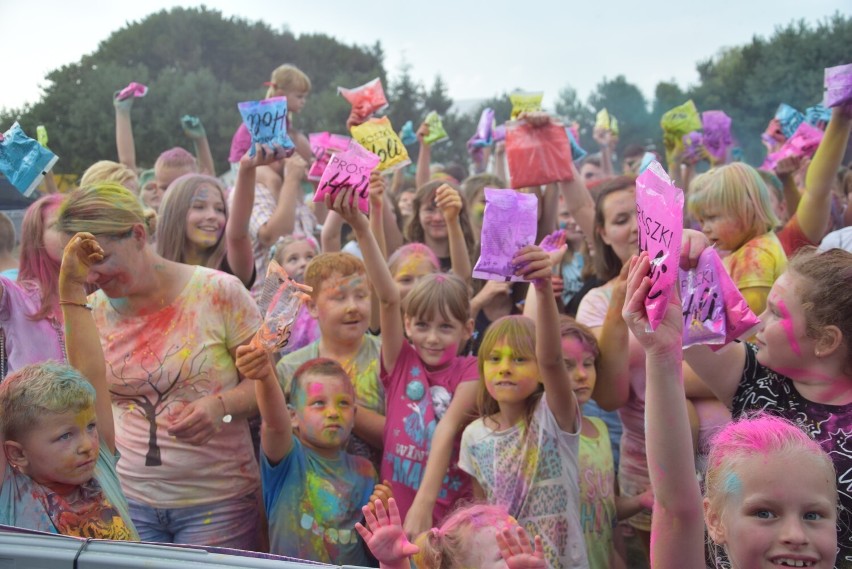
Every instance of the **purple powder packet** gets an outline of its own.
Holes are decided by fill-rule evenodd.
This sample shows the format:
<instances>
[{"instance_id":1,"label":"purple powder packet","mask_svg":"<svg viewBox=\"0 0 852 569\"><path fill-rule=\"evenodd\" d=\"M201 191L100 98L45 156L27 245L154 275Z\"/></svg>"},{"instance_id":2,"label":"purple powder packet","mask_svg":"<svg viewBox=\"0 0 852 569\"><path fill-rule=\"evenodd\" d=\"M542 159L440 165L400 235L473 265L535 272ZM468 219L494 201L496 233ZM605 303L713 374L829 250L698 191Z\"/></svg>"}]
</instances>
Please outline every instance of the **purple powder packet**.
<instances>
[{"instance_id":1,"label":"purple powder packet","mask_svg":"<svg viewBox=\"0 0 852 569\"><path fill-rule=\"evenodd\" d=\"M352 144L348 150L332 155L319 183L313 199L314 202L322 202L327 194L333 198L341 191L349 187L353 187L357 195L359 209L365 213L369 214L369 182L370 174L380 161L379 157L357 144Z\"/></svg>"},{"instance_id":2,"label":"purple powder packet","mask_svg":"<svg viewBox=\"0 0 852 569\"><path fill-rule=\"evenodd\" d=\"M703 140L704 146L713 163L722 163L726 161L728 151L732 145L731 126L732 120L727 114L722 111L715 110L702 112L702 120Z\"/></svg>"},{"instance_id":3,"label":"purple powder packet","mask_svg":"<svg viewBox=\"0 0 852 569\"><path fill-rule=\"evenodd\" d=\"M494 126L493 133L493 140L496 144L496 142L504 141L506 138L506 128L505 124L501 125Z\"/></svg>"},{"instance_id":4,"label":"purple powder packet","mask_svg":"<svg viewBox=\"0 0 852 569\"><path fill-rule=\"evenodd\" d=\"M673 183L659 162L653 161L649 166L636 180L637 221L639 228L639 250L648 252L651 264L649 277L652 283L651 288L645 300L645 305L651 330L655 330L664 317L667 305L677 282L683 223L684 194Z\"/></svg>"},{"instance_id":5,"label":"purple powder packet","mask_svg":"<svg viewBox=\"0 0 852 569\"><path fill-rule=\"evenodd\" d=\"M795 132L798 127L804 120L804 115L793 107L784 103L781 103L776 111L775 118L779 121L781 130L784 136L789 139Z\"/></svg>"},{"instance_id":6,"label":"purple powder packet","mask_svg":"<svg viewBox=\"0 0 852 569\"><path fill-rule=\"evenodd\" d=\"M538 201L536 195L523 193L508 189L484 188L486 202L481 233L481 253L473 271L473 278L511 282L524 280L515 274L515 269L512 260L520 249L535 242L537 227Z\"/></svg>"},{"instance_id":7,"label":"purple powder packet","mask_svg":"<svg viewBox=\"0 0 852 569\"><path fill-rule=\"evenodd\" d=\"M724 310L724 297L718 273L720 267L724 271L715 248L706 248L700 255L697 267L687 271L679 270L680 288L684 322L683 331L683 348L700 344L724 344L726 336L726 318ZM715 263L714 256L720 263Z\"/></svg>"},{"instance_id":8,"label":"purple powder packet","mask_svg":"<svg viewBox=\"0 0 852 569\"><path fill-rule=\"evenodd\" d=\"M684 149L683 154L683 160L689 163L696 163L704 158L704 137L702 133L697 131L693 131L683 136L682 141Z\"/></svg>"},{"instance_id":9,"label":"purple powder packet","mask_svg":"<svg viewBox=\"0 0 852 569\"><path fill-rule=\"evenodd\" d=\"M482 112L474 135L468 143L478 147L483 147L490 146L493 141L494 119L494 111L490 108L485 108Z\"/></svg>"},{"instance_id":10,"label":"purple powder packet","mask_svg":"<svg viewBox=\"0 0 852 569\"><path fill-rule=\"evenodd\" d=\"M825 91L824 105L827 107L834 107L852 103L852 64L846 64L825 69L824 81Z\"/></svg>"}]
</instances>

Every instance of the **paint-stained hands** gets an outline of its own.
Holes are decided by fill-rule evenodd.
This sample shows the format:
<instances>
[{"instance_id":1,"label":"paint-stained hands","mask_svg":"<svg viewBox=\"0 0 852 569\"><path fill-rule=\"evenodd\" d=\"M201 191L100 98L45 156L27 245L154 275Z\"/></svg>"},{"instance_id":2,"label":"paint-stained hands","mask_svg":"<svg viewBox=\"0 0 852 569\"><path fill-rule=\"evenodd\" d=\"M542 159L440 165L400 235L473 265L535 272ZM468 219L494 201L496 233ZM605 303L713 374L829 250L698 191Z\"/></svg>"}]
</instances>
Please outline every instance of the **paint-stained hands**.
<instances>
[{"instance_id":1,"label":"paint-stained hands","mask_svg":"<svg viewBox=\"0 0 852 569\"><path fill-rule=\"evenodd\" d=\"M91 266L102 261L104 257L103 250L92 233L81 232L74 235L65 246L60 269L60 284L84 286Z\"/></svg>"},{"instance_id":2,"label":"paint-stained hands","mask_svg":"<svg viewBox=\"0 0 852 569\"><path fill-rule=\"evenodd\" d=\"M250 156L248 152L240 159L240 168L256 168L260 166L268 166L284 158L286 152L284 148L276 145L258 144L255 144L255 156Z\"/></svg>"},{"instance_id":3,"label":"paint-stained hands","mask_svg":"<svg viewBox=\"0 0 852 569\"><path fill-rule=\"evenodd\" d=\"M544 556L541 537L536 535L532 543L523 527L513 524L495 533L500 552L509 569L546 569L547 565Z\"/></svg>"},{"instance_id":4,"label":"paint-stained hands","mask_svg":"<svg viewBox=\"0 0 852 569\"><path fill-rule=\"evenodd\" d=\"M369 224L366 216L360 210L358 206L358 199L355 191L352 187L348 187L338 192L333 200L330 194L325 195L324 202L327 208L334 211L340 215L342 219L352 227L354 231L369 229Z\"/></svg>"},{"instance_id":5,"label":"paint-stained hands","mask_svg":"<svg viewBox=\"0 0 852 569\"><path fill-rule=\"evenodd\" d=\"M410 543L403 528L399 511L394 499L390 497L387 501L387 510L381 500L376 500L370 505L365 505L362 509L366 524L356 523L355 527L382 568L386 569L409 568L408 558L419 551L419 547Z\"/></svg>"},{"instance_id":6,"label":"paint-stained hands","mask_svg":"<svg viewBox=\"0 0 852 569\"><path fill-rule=\"evenodd\" d=\"M550 283L550 278L552 274L552 263L550 254L537 245L527 245L519 250L512 259L512 264L515 268L515 274L527 281L532 281L535 287L539 289L546 283Z\"/></svg>"},{"instance_id":7,"label":"paint-stained hands","mask_svg":"<svg viewBox=\"0 0 852 569\"><path fill-rule=\"evenodd\" d=\"M629 270L626 289L626 297L622 311L622 317L648 355L664 355L682 351L682 339L683 317L679 291L676 286L674 294L670 295L665 316L655 331L651 331L645 305L645 300L651 288L652 282L648 276L650 269L650 260L647 252L643 252L629 260Z\"/></svg>"},{"instance_id":8,"label":"paint-stained hands","mask_svg":"<svg viewBox=\"0 0 852 569\"><path fill-rule=\"evenodd\" d=\"M249 344L237 347L235 364L240 374L247 379L259 381L272 381L277 382L277 378L269 354L261 348L255 347Z\"/></svg>"}]
</instances>

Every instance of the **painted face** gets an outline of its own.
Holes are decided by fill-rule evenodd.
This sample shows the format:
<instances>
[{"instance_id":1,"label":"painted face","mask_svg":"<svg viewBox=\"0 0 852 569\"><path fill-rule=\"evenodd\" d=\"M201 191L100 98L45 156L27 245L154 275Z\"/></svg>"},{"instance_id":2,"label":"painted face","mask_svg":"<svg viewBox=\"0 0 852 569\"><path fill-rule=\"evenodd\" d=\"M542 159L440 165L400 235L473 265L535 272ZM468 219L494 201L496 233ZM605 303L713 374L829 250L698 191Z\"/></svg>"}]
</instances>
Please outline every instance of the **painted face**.
<instances>
[{"instance_id":1,"label":"painted face","mask_svg":"<svg viewBox=\"0 0 852 569\"><path fill-rule=\"evenodd\" d=\"M404 319L406 334L426 367L430 369L439 369L444 367L457 356L459 349L469 339L472 332L472 320L464 323L454 318L444 319L439 313L430 319L412 317L407 314Z\"/></svg>"},{"instance_id":2,"label":"painted face","mask_svg":"<svg viewBox=\"0 0 852 569\"><path fill-rule=\"evenodd\" d=\"M59 209L58 205L42 210L44 229L42 240L43 239L45 251L50 259L55 262L61 263L64 248L62 235L55 227L58 217Z\"/></svg>"},{"instance_id":3,"label":"painted face","mask_svg":"<svg viewBox=\"0 0 852 569\"><path fill-rule=\"evenodd\" d=\"M103 290L108 298L123 298L129 296L134 282L134 275L137 270L134 262L140 253L135 244L137 239L132 235L120 237L99 237L98 241L104 252L104 257L102 261L91 266L87 279L88 283L96 285Z\"/></svg>"},{"instance_id":4,"label":"painted face","mask_svg":"<svg viewBox=\"0 0 852 569\"><path fill-rule=\"evenodd\" d=\"M210 184L202 184L196 191L192 199L186 218L186 237L190 243L203 250L215 246L219 241L224 231L227 220L225 210L225 204L220 191Z\"/></svg>"},{"instance_id":5,"label":"painted face","mask_svg":"<svg viewBox=\"0 0 852 569\"><path fill-rule=\"evenodd\" d=\"M291 243L284 249L278 257L287 274L297 281L304 282L304 272L308 263L316 256L317 252L311 243L306 240L299 240Z\"/></svg>"},{"instance_id":6,"label":"painted face","mask_svg":"<svg viewBox=\"0 0 852 569\"><path fill-rule=\"evenodd\" d=\"M426 237L434 241L444 241L448 239L447 227L442 213L435 204L433 199L429 199L420 205L418 215Z\"/></svg>"},{"instance_id":7,"label":"painted face","mask_svg":"<svg viewBox=\"0 0 852 569\"><path fill-rule=\"evenodd\" d=\"M26 460L22 470L34 480L62 495L66 495L93 477L99 449L99 441L94 407L88 407L78 412L50 413L43 414L36 425L29 430L20 442L22 453Z\"/></svg>"},{"instance_id":8,"label":"painted face","mask_svg":"<svg viewBox=\"0 0 852 569\"><path fill-rule=\"evenodd\" d=\"M298 435L303 444L323 456L334 458L345 445L354 426L355 404L352 386L342 378L309 373L301 378L303 390L299 392L299 400L294 403L294 426L298 428Z\"/></svg>"},{"instance_id":9,"label":"painted face","mask_svg":"<svg viewBox=\"0 0 852 569\"><path fill-rule=\"evenodd\" d=\"M399 266L393 277L400 293L400 300L404 299L422 277L435 273L436 270L434 266L426 256L419 254L412 254L400 261Z\"/></svg>"},{"instance_id":10,"label":"painted face","mask_svg":"<svg viewBox=\"0 0 852 569\"><path fill-rule=\"evenodd\" d=\"M321 283L319 293L314 301L309 304L310 315L318 320L321 334L332 342L343 344L351 344L361 340L369 325L370 303L370 292L365 275L359 274L342 277L338 273L334 273Z\"/></svg>"},{"instance_id":11,"label":"painted face","mask_svg":"<svg viewBox=\"0 0 852 569\"><path fill-rule=\"evenodd\" d=\"M488 392L499 404L518 403L523 402L538 389L539 379L539 371L535 357L520 354L513 349L506 340L499 340L486 356L483 367L483 381Z\"/></svg>"},{"instance_id":12,"label":"painted face","mask_svg":"<svg viewBox=\"0 0 852 569\"><path fill-rule=\"evenodd\" d=\"M155 180L151 180L140 188L140 199L144 205L158 212L160 204L163 198L165 192L165 188L160 188Z\"/></svg>"},{"instance_id":13,"label":"painted face","mask_svg":"<svg viewBox=\"0 0 852 569\"><path fill-rule=\"evenodd\" d=\"M414 192L410 191L404 191L399 195L398 204L400 212L404 218L409 219L413 214L413 208L412 206L415 194Z\"/></svg>"},{"instance_id":14,"label":"painted face","mask_svg":"<svg viewBox=\"0 0 852 569\"><path fill-rule=\"evenodd\" d=\"M632 188L611 193L605 197L602 206L604 223L603 227L599 230L603 241L611 247L622 263L626 263L633 255L638 253L638 228L636 220L636 205L635 192Z\"/></svg>"},{"instance_id":15,"label":"painted face","mask_svg":"<svg viewBox=\"0 0 852 569\"><path fill-rule=\"evenodd\" d=\"M594 164L588 162L584 162L580 170L581 179L586 183L602 179L604 176L602 168Z\"/></svg>"},{"instance_id":16,"label":"painted face","mask_svg":"<svg viewBox=\"0 0 852 569\"><path fill-rule=\"evenodd\" d=\"M711 209L706 209L698 219L702 227L702 231L709 240L720 249L724 251L735 251L740 248L747 239L746 231L738 219L730 215L725 215L718 211Z\"/></svg>"},{"instance_id":17,"label":"painted face","mask_svg":"<svg viewBox=\"0 0 852 569\"><path fill-rule=\"evenodd\" d=\"M733 567L763 568L792 567L834 568L837 544L836 519L837 492L835 476L817 457L802 451L797 452L770 455L758 454L744 459L731 474L731 494L726 501L721 520L721 535L715 535L717 542L725 546Z\"/></svg>"},{"instance_id":18,"label":"painted face","mask_svg":"<svg viewBox=\"0 0 852 569\"><path fill-rule=\"evenodd\" d=\"M280 90L281 94L287 98L287 109L288 113L298 114L303 110L306 104L309 92L304 90Z\"/></svg>"},{"instance_id":19,"label":"painted face","mask_svg":"<svg viewBox=\"0 0 852 569\"><path fill-rule=\"evenodd\" d=\"M585 404L590 398L596 382L595 356L581 341L573 337L563 337L561 342L564 361L570 377L571 386L580 405Z\"/></svg>"}]
</instances>

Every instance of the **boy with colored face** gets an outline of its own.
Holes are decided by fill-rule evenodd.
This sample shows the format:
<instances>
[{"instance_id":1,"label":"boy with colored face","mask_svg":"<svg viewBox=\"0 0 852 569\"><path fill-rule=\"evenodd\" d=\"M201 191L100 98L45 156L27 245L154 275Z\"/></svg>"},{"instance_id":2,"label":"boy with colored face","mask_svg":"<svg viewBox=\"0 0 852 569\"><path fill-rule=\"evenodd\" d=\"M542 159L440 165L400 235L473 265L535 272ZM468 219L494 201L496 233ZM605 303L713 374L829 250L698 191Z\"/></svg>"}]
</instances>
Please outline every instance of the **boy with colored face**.
<instances>
[{"instance_id":1,"label":"boy with colored face","mask_svg":"<svg viewBox=\"0 0 852 569\"><path fill-rule=\"evenodd\" d=\"M270 549L272 553L338 565L369 565L366 549L355 530L355 524L362 519L361 507L380 497L386 500L390 491L386 486L376 485L376 470L365 458L346 453L345 448L357 414L354 389L348 376L341 366L332 360L324 358L310 360L298 368L292 379L289 410L267 353L249 346L240 346L237 351L237 367L245 377L255 380L257 398L262 419L261 438L261 470L264 500L269 521Z\"/></svg>"}]
</instances>

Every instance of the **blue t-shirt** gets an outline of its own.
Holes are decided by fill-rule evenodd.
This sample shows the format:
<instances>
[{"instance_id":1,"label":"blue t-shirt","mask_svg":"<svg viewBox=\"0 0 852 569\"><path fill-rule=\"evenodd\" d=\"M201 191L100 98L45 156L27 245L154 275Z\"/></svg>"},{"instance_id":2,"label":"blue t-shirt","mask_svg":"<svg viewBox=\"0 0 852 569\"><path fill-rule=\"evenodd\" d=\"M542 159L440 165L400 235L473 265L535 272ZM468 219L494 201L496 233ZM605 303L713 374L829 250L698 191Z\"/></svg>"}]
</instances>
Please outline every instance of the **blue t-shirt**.
<instances>
[{"instance_id":1,"label":"blue t-shirt","mask_svg":"<svg viewBox=\"0 0 852 569\"><path fill-rule=\"evenodd\" d=\"M294 436L292 450L279 464L272 466L264 454L261 460L261 476L264 501L269 521L270 553L337 565L369 565L365 547L354 527L363 518L361 507L368 503L376 482L376 472L370 461L365 458L342 452L334 459L325 458L308 449Z\"/></svg>"}]
</instances>

